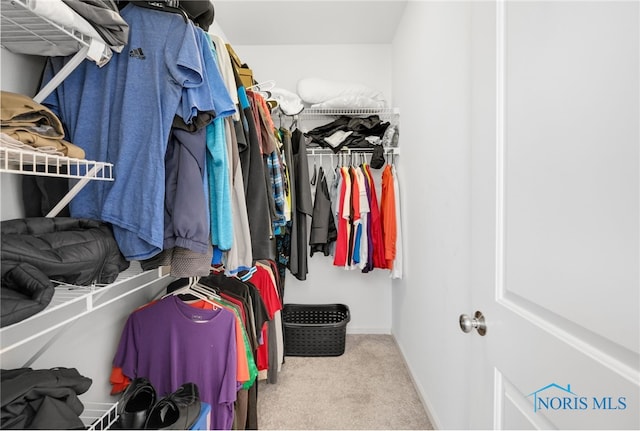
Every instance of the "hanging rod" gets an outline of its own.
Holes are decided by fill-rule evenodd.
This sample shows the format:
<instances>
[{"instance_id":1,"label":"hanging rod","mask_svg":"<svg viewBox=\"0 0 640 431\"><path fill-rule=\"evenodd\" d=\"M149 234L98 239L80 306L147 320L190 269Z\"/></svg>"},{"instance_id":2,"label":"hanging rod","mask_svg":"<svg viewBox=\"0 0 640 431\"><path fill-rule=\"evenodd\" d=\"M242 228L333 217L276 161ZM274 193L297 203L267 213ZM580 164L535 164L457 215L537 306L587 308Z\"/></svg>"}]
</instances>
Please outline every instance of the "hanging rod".
<instances>
[{"instance_id":1,"label":"hanging rod","mask_svg":"<svg viewBox=\"0 0 640 431\"><path fill-rule=\"evenodd\" d=\"M325 148L315 147L311 148L307 147L307 156L323 155L336 156L345 155L349 155L355 153L362 153L369 154L373 152L374 148L363 148L351 149L346 147L342 149L337 153L333 152L331 149ZM397 147L384 147L384 155L388 154L399 155L401 150Z\"/></svg>"}]
</instances>

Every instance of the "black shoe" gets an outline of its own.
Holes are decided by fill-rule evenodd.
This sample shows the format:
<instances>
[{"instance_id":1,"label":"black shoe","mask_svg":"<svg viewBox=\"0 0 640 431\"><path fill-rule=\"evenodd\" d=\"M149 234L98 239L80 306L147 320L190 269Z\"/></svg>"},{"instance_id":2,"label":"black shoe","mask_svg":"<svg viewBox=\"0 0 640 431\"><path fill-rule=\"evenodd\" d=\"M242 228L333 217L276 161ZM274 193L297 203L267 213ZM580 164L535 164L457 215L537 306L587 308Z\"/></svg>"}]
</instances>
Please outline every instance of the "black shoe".
<instances>
[{"instance_id":1,"label":"black shoe","mask_svg":"<svg viewBox=\"0 0 640 431\"><path fill-rule=\"evenodd\" d=\"M119 402L117 409L119 417L117 424L117 429L143 429L149 413L156 401L156 391L147 378L135 378L129 385L123 394Z\"/></svg>"},{"instance_id":2,"label":"black shoe","mask_svg":"<svg viewBox=\"0 0 640 431\"><path fill-rule=\"evenodd\" d=\"M161 399L152 409L149 414L145 425L145 429L160 429L187 430L191 428L197 420L200 414L201 404L197 385L193 383L185 383L173 393Z\"/></svg>"}]
</instances>

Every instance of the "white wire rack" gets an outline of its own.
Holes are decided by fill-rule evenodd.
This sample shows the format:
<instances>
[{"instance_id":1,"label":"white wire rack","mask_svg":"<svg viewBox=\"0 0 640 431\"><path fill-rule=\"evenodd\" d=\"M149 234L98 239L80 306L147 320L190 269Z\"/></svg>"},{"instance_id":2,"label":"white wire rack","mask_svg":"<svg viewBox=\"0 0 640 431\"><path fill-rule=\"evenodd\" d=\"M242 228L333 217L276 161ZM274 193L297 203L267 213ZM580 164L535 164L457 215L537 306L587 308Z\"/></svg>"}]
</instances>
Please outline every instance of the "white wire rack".
<instances>
[{"instance_id":1,"label":"white wire rack","mask_svg":"<svg viewBox=\"0 0 640 431\"><path fill-rule=\"evenodd\" d=\"M89 47L94 39L82 33L75 29L63 26L45 17L32 12L23 0L2 0L1 4L2 46L15 53L28 53L30 47L47 47L59 49L64 47L73 52L77 52L83 47ZM111 57L109 49L102 43L103 52L98 51L92 60L99 64L106 63Z\"/></svg>"},{"instance_id":2,"label":"white wire rack","mask_svg":"<svg viewBox=\"0 0 640 431\"><path fill-rule=\"evenodd\" d=\"M83 414L79 417L85 425L87 430L109 430L118 419L117 410L118 403L105 403L85 402Z\"/></svg>"},{"instance_id":3,"label":"white wire rack","mask_svg":"<svg viewBox=\"0 0 640 431\"><path fill-rule=\"evenodd\" d=\"M328 148L316 147L307 147L306 153L308 157L315 157L317 156L335 158L363 154L363 155L372 153L375 148L353 148L345 147L339 150L337 153ZM399 155L401 150L397 147L384 147L384 155Z\"/></svg>"},{"instance_id":4,"label":"white wire rack","mask_svg":"<svg viewBox=\"0 0 640 431\"><path fill-rule=\"evenodd\" d=\"M5 353L28 343L38 338L63 328L76 321L82 317L113 303L139 290L146 288L165 276L160 269L149 271L143 271L138 261L133 261L128 269L120 273L113 283L106 285L77 286L56 282L55 292L49 305L45 309L34 315L21 321L0 329L0 339L1 343L0 354ZM63 331L59 331L56 335L28 360L24 364L25 368L30 366L56 339Z\"/></svg>"},{"instance_id":5,"label":"white wire rack","mask_svg":"<svg viewBox=\"0 0 640 431\"><path fill-rule=\"evenodd\" d=\"M80 179L99 180L113 181L113 165L110 163L87 160L55 155L24 149L0 147L0 172L46 176L60 177Z\"/></svg>"},{"instance_id":6,"label":"white wire rack","mask_svg":"<svg viewBox=\"0 0 640 431\"><path fill-rule=\"evenodd\" d=\"M111 49L102 41L86 35L72 28L65 27L43 16L33 13L23 0L0 0L0 44L11 52L28 54L54 52L59 52L61 46L69 49L69 53L76 52L74 56L56 76L42 88L33 99L40 103L87 57L101 67L108 62L112 55Z\"/></svg>"},{"instance_id":7,"label":"white wire rack","mask_svg":"<svg viewBox=\"0 0 640 431\"><path fill-rule=\"evenodd\" d=\"M378 115L383 120L390 120L396 118L399 114L399 108L385 108L381 109L373 108L347 109L318 109L306 108L298 115L301 120L310 117L322 117L345 116L355 116L353 117L363 116Z\"/></svg>"},{"instance_id":8,"label":"white wire rack","mask_svg":"<svg viewBox=\"0 0 640 431\"><path fill-rule=\"evenodd\" d=\"M19 174L60 177L75 179L79 180L46 216L54 217L74 198L89 181L98 180L113 181L113 165L109 163L80 159L48 154L35 151L15 148L0 147L0 172Z\"/></svg>"},{"instance_id":9,"label":"white wire rack","mask_svg":"<svg viewBox=\"0 0 640 431\"><path fill-rule=\"evenodd\" d=\"M307 108L297 115L293 116L294 120L298 120L298 125L303 132L307 132L314 128L325 124L341 116L358 117L367 117L373 115L377 115L381 121L386 121L398 127L399 123L399 108L393 108L375 109L371 108L357 109L315 109ZM314 143L307 146L307 156L314 157L318 155L333 157L348 157L353 154L368 153L373 152L374 147L361 148L353 147L355 148L343 147L337 154L328 148L323 148ZM385 146L385 154L399 155L400 151L396 140L393 145Z\"/></svg>"}]
</instances>

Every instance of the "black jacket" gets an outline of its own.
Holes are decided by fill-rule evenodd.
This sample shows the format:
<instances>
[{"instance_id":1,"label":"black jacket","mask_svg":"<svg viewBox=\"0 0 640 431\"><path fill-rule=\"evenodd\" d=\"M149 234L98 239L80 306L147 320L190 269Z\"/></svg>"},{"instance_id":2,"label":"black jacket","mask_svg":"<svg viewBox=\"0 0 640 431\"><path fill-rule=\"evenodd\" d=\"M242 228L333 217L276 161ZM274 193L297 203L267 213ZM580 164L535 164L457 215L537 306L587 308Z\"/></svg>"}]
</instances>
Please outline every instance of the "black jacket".
<instances>
[{"instance_id":1,"label":"black jacket","mask_svg":"<svg viewBox=\"0 0 640 431\"><path fill-rule=\"evenodd\" d=\"M92 380L79 374L75 368L62 368L35 370L28 368L9 370L1 370L0 375L1 389L1 428L6 429L84 429L83 423L79 417L85 408L76 395L82 394L90 388Z\"/></svg>"},{"instance_id":2,"label":"black jacket","mask_svg":"<svg viewBox=\"0 0 640 431\"><path fill-rule=\"evenodd\" d=\"M109 226L101 222L94 220L59 217L55 218L38 217L4 221L0 224L1 236L1 326L5 326L24 319L40 311L48 305L53 294L53 285L49 280L55 280L76 285L105 284L113 282L121 271L125 270L129 265L120 252Z\"/></svg>"}]
</instances>

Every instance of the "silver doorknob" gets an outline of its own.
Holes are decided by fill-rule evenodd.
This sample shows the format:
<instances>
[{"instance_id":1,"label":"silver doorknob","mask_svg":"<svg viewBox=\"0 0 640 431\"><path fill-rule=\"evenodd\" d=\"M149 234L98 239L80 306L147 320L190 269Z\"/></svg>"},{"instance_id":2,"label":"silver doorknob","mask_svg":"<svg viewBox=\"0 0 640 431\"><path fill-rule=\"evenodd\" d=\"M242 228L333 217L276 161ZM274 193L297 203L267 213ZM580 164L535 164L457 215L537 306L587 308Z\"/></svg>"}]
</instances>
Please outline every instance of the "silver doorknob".
<instances>
[{"instance_id":1,"label":"silver doorknob","mask_svg":"<svg viewBox=\"0 0 640 431\"><path fill-rule=\"evenodd\" d=\"M476 311L474 317L472 318L465 314L460 315L459 320L459 324L462 331L466 333L470 332L475 328L480 336L485 336L487 329L484 316L480 311Z\"/></svg>"}]
</instances>

